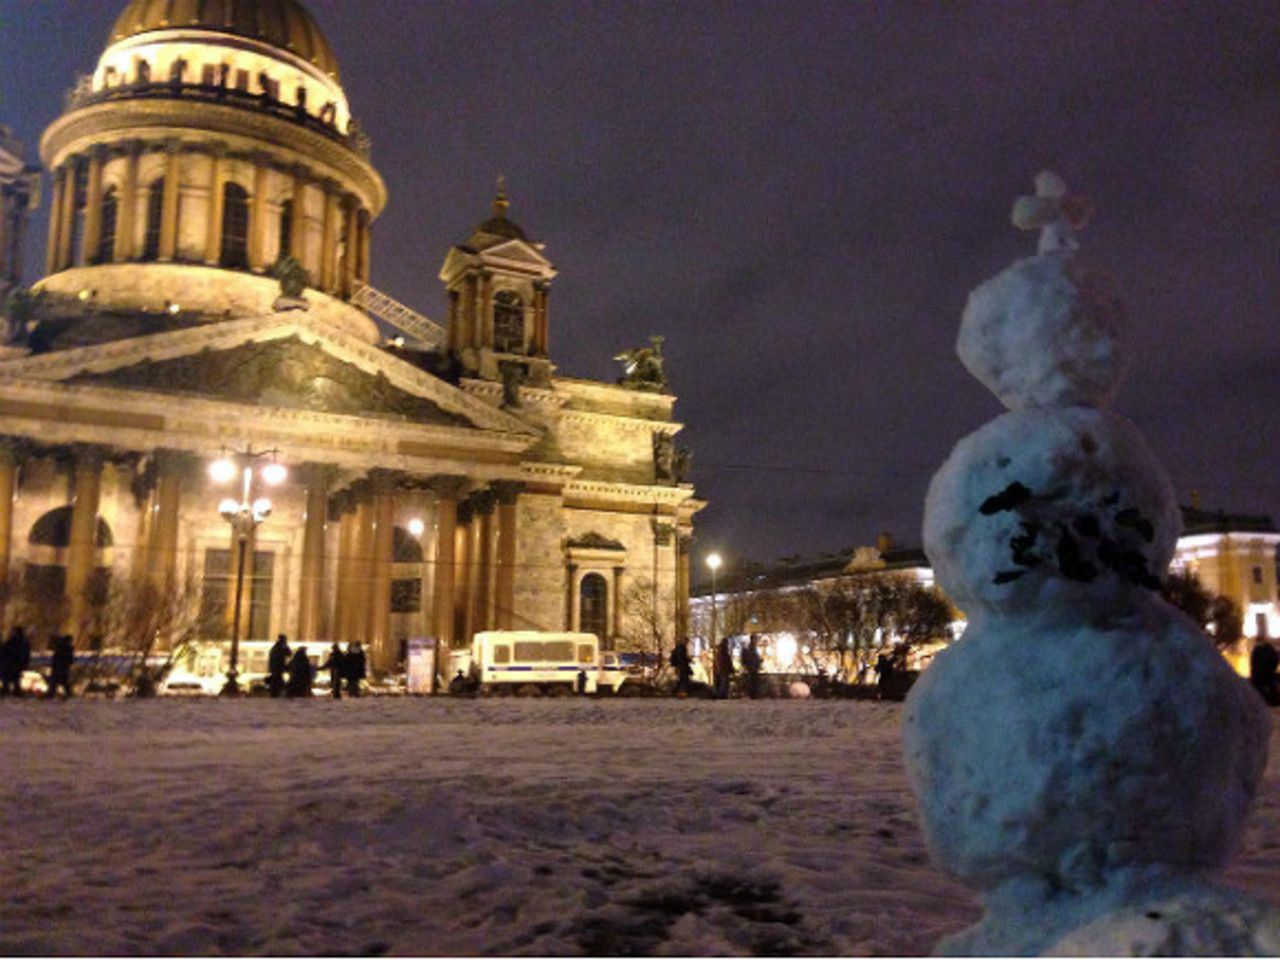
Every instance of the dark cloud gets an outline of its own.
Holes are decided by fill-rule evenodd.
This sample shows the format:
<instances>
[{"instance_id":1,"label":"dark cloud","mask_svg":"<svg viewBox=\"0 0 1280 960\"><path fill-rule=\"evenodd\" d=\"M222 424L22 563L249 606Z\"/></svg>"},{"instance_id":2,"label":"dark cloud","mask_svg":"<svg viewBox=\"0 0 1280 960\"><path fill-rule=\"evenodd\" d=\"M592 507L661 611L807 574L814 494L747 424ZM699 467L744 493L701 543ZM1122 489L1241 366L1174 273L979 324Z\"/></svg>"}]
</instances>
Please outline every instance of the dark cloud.
<instances>
[{"instance_id":1,"label":"dark cloud","mask_svg":"<svg viewBox=\"0 0 1280 960\"><path fill-rule=\"evenodd\" d=\"M1133 312L1138 363L1119 403L1149 435L1185 495L1196 487L1217 505L1256 512L1280 510L1276 372L1280 150L1280 5L1272 1L1201 4L1135 2L690 4L311 1L337 52L354 109L370 133L393 200L375 230L374 283L439 317L443 299L435 276L445 251L483 217L496 173L507 174L517 220L541 240L562 272L552 300L553 352L562 372L612 379L616 351L663 332L701 491L710 499L699 541L763 558L869 542L880 528L915 541L927 479L956 440L1000 410L953 357L956 326L968 289L1033 247L1007 225L1010 202L1046 164L1095 197L1099 213L1084 242L1117 276ZM0 115L32 143L61 107L61 94L100 52L118 2L0 0Z\"/></svg>"}]
</instances>

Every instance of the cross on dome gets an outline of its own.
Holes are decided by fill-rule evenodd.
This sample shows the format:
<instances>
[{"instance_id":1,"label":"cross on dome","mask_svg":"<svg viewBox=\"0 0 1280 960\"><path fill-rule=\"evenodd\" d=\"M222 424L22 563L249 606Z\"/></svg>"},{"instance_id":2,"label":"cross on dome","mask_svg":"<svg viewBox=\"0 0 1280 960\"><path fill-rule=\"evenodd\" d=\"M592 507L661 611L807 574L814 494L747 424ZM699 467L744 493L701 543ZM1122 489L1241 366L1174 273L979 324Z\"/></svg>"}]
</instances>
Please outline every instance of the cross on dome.
<instances>
[{"instance_id":1,"label":"cross on dome","mask_svg":"<svg viewBox=\"0 0 1280 960\"><path fill-rule=\"evenodd\" d=\"M1044 170L1035 177L1035 196L1020 196L1013 207L1012 222L1018 229L1026 231L1039 230L1038 252L1042 254L1061 249L1075 251L1079 246L1075 234L1087 224L1093 212L1093 202L1086 197L1068 194L1066 182L1052 171Z\"/></svg>"}]
</instances>

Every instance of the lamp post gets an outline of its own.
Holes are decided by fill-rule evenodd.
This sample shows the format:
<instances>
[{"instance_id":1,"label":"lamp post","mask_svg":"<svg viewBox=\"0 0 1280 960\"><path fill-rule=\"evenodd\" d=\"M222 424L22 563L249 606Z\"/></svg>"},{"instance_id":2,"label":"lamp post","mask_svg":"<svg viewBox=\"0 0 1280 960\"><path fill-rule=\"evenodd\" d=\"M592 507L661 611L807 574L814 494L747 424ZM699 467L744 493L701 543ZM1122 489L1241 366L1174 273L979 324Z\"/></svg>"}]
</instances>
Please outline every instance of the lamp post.
<instances>
[{"instance_id":1,"label":"lamp post","mask_svg":"<svg viewBox=\"0 0 1280 960\"><path fill-rule=\"evenodd\" d=\"M709 645L714 654L717 637L717 588L716 584L718 571L722 564L722 558L718 553L712 552L706 556L705 562L711 573L712 581L711 614L711 623Z\"/></svg>"},{"instance_id":2,"label":"lamp post","mask_svg":"<svg viewBox=\"0 0 1280 960\"><path fill-rule=\"evenodd\" d=\"M240 692L237 680L240 624L247 549L250 535L271 514L272 502L266 497L254 497L258 479L273 487L287 479L287 469L275 460L279 450L253 451L251 447L243 451L226 454L209 466L209 475L216 485L230 483L239 476L242 482L240 500L228 496L219 503L219 513L231 526L237 547L236 572L230 659L226 683L220 693L224 696L236 696ZM264 457L270 457L271 461L256 470L256 463Z\"/></svg>"}]
</instances>

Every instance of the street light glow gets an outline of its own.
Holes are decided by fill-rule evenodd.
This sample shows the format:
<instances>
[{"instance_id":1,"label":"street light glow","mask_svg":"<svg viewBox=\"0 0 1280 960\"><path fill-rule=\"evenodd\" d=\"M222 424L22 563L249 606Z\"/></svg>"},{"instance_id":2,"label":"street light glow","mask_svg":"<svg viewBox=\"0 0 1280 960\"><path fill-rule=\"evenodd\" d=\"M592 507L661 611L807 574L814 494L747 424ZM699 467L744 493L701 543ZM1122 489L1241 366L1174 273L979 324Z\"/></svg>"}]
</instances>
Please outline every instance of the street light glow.
<instances>
[{"instance_id":1,"label":"street light glow","mask_svg":"<svg viewBox=\"0 0 1280 960\"><path fill-rule=\"evenodd\" d=\"M706 556L705 560L707 567L713 572L718 570L722 565L722 559L719 554L714 552Z\"/></svg>"},{"instance_id":2,"label":"street light glow","mask_svg":"<svg viewBox=\"0 0 1280 960\"><path fill-rule=\"evenodd\" d=\"M411 535L416 538L422 536L425 530L425 523L420 519L415 517L408 522L407 526Z\"/></svg>"},{"instance_id":3,"label":"street light glow","mask_svg":"<svg viewBox=\"0 0 1280 960\"><path fill-rule=\"evenodd\" d=\"M208 471L211 478L215 483L223 484L229 482L236 477L238 471L234 462L228 458L223 457L210 464Z\"/></svg>"},{"instance_id":4,"label":"street light glow","mask_svg":"<svg viewBox=\"0 0 1280 960\"><path fill-rule=\"evenodd\" d=\"M276 462L272 462L263 467L262 474L263 480L269 485L274 486L284 482L288 474L287 470L284 465Z\"/></svg>"},{"instance_id":5,"label":"street light glow","mask_svg":"<svg viewBox=\"0 0 1280 960\"><path fill-rule=\"evenodd\" d=\"M228 519L235 516L239 512L240 504L233 498L226 498L221 501L219 505L219 512L221 516Z\"/></svg>"}]
</instances>

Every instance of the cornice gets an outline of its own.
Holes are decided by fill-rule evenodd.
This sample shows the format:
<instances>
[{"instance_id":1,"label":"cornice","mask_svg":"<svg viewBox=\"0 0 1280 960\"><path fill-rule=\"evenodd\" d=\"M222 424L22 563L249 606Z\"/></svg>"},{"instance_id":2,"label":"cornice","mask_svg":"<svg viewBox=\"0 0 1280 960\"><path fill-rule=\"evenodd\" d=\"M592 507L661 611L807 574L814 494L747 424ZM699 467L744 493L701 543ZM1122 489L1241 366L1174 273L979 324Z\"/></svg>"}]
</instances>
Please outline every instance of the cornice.
<instances>
[{"instance_id":1,"label":"cornice","mask_svg":"<svg viewBox=\"0 0 1280 960\"><path fill-rule=\"evenodd\" d=\"M666 504L680 504L692 498L694 490L688 485L675 487L655 485L630 484L572 479L565 486L565 495L590 496L596 498L621 502L634 502L639 501Z\"/></svg>"}]
</instances>

